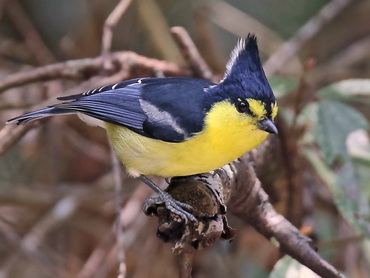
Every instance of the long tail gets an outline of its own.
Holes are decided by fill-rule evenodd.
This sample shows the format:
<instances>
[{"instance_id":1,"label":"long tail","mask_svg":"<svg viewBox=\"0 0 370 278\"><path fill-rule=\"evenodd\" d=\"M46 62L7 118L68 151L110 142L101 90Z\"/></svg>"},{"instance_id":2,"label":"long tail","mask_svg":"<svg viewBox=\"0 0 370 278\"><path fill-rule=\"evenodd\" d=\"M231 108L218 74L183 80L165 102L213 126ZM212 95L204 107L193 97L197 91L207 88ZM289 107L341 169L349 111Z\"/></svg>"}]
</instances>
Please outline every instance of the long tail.
<instances>
[{"instance_id":1,"label":"long tail","mask_svg":"<svg viewBox=\"0 0 370 278\"><path fill-rule=\"evenodd\" d=\"M15 123L18 125L25 124L29 122L43 118L52 116L56 115L69 114L75 114L76 112L66 109L53 106L55 107L50 107L36 111L25 114L11 119L6 122L7 124L10 123Z\"/></svg>"}]
</instances>

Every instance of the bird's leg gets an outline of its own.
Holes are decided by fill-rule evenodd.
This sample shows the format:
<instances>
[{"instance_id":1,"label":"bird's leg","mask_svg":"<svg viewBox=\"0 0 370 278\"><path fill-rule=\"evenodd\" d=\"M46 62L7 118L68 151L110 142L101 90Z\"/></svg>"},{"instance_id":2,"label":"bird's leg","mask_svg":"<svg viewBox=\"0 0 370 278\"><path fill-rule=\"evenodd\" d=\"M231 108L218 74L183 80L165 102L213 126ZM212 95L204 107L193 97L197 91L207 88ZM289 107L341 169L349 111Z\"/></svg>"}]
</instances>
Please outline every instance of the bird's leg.
<instances>
[{"instance_id":1,"label":"bird's leg","mask_svg":"<svg viewBox=\"0 0 370 278\"><path fill-rule=\"evenodd\" d=\"M140 180L144 182L146 184L158 194L159 198L165 205L168 210L175 214L179 215L185 222L186 224L189 220L195 222L197 221L195 217L190 213L183 209L191 209L191 206L187 204L183 203L172 198L172 196L168 193L159 188L157 185L144 175L140 175Z\"/></svg>"}]
</instances>

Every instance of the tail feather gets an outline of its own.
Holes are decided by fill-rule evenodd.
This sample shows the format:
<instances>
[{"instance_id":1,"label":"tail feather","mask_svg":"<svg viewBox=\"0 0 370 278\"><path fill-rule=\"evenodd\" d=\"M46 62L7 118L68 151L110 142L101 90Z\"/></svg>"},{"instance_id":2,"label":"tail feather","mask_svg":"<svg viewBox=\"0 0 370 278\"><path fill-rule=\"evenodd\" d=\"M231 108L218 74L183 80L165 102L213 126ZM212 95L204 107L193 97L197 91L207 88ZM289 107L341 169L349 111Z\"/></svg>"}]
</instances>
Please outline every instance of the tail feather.
<instances>
[{"instance_id":1,"label":"tail feather","mask_svg":"<svg viewBox=\"0 0 370 278\"><path fill-rule=\"evenodd\" d=\"M19 125L25 124L32 121L47 117L56 115L69 114L74 114L75 112L65 109L57 107L49 107L44 109L28 113L11 119L6 122L7 124L12 123Z\"/></svg>"}]
</instances>

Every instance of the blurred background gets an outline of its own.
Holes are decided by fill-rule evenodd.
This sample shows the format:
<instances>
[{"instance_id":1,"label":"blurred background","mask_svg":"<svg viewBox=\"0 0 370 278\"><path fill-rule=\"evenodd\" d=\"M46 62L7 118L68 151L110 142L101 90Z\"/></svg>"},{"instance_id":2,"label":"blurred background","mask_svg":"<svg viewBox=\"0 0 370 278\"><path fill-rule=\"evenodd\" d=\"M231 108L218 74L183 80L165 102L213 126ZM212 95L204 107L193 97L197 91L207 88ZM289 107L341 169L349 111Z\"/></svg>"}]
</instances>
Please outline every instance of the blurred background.
<instances>
[{"instance_id":1,"label":"blurred background","mask_svg":"<svg viewBox=\"0 0 370 278\"><path fill-rule=\"evenodd\" d=\"M230 52L238 39L253 31L258 38L261 57L273 89L279 100L279 139L276 160L268 162L278 167L265 178L264 186L277 210L305 233L313 238L322 256L350 277L370 277L370 143L368 134L370 111L370 0L310 0L230 0L226 1L178 0L133 0L114 29L111 51L131 51L186 67L186 63L170 34L171 26L184 26L216 77L222 77ZM116 205L110 150L103 130L87 126L74 116L52 118L37 128L25 131L18 143L6 127L0 133L0 278L13 277L118 277L117 249L114 231ZM119 1L113 0L0 0L0 83L13 74L57 62L99 56L102 51L103 24ZM296 262L281 255L276 247L243 222L229 214L232 227L237 228L237 237L232 241L218 242L215 246L196 252L193 272L195 277L316 277ZM170 244L163 243L156 236L156 219L145 216L141 210L141 203L152 193L146 187L124 176L123 232L127 277L177 277L177 263ZM0 117L2 124L10 118L33 109L40 103L66 93L82 92L81 84L87 80L55 80L2 90L0 97Z\"/></svg>"}]
</instances>

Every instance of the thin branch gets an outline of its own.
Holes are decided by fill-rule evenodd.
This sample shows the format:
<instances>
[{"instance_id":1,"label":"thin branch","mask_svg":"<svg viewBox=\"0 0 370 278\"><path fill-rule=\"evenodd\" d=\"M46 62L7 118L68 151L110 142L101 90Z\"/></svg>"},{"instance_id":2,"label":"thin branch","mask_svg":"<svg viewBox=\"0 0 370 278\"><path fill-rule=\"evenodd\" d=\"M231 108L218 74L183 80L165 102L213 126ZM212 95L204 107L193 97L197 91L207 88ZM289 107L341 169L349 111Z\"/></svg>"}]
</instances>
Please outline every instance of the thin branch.
<instances>
[{"instance_id":1,"label":"thin branch","mask_svg":"<svg viewBox=\"0 0 370 278\"><path fill-rule=\"evenodd\" d=\"M157 1L155 0L137 0L136 2L140 20L140 22L144 28L147 33L151 45L161 56L161 58L179 65L184 65L184 60L179 50L169 32L169 27L166 19Z\"/></svg>"},{"instance_id":2,"label":"thin branch","mask_svg":"<svg viewBox=\"0 0 370 278\"><path fill-rule=\"evenodd\" d=\"M0 155L2 155L3 154L18 142L20 138L21 138L30 130L40 126L42 123L42 121L36 121L27 125L17 126L16 127L12 125L7 125L0 130Z\"/></svg>"},{"instance_id":3,"label":"thin branch","mask_svg":"<svg viewBox=\"0 0 370 278\"><path fill-rule=\"evenodd\" d=\"M198 77L209 80L212 80L213 76L212 72L206 62L200 54L196 46L189 35L185 28L178 26L171 28L171 32L183 55L185 59L189 64L196 77Z\"/></svg>"},{"instance_id":4,"label":"thin branch","mask_svg":"<svg viewBox=\"0 0 370 278\"><path fill-rule=\"evenodd\" d=\"M122 194L123 194L122 187L123 180L122 179L121 169L121 165L118 159L115 154L113 145L110 141L111 158L113 169L114 178L115 186L115 195L116 217L116 235L117 253L117 257L119 265L119 278L123 278L126 277L126 273L125 250L123 234L125 229L123 221L122 216L121 217L123 203Z\"/></svg>"},{"instance_id":5,"label":"thin branch","mask_svg":"<svg viewBox=\"0 0 370 278\"><path fill-rule=\"evenodd\" d=\"M283 45L284 41L277 33L248 14L246 12L236 8L225 1L209 0L205 1L207 9L206 15L209 20L223 29L239 37L246 37L249 31L256 34L258 38L260 51L268 56L272 55L276 51ZM284 74L295 74L301 71L302 65L296 54L294 55L287 65L282 70Z\"/></svg>"},{"instance_id":6,"label":"thin branch","mask_svg":"<svg viewBox=\"0 0 370 278\"><path fill-rule=\"evenodd\" d=\"M252 165L253 160L252 155L247 154L240 160L233 163L234 172L237 177L233 192L229 202L229 207L230 211L254 227L254 228L268 239L274 238L278 241L281 250L323 277L332 278L344 278L344 275L323 259L320 256L311 246L311 240L299 232L299 230L295 227L281 215L275 211L269 201L268 195L264 191Z\"/></svg>"},{"instance_id":7,"label":"thin branch","mask_svg":"<svg viewBox=\"0 0 370 278\"><path fill-rule=\"evenodd\" d=\"M83 266L79 273L74 277L79 278L88 278L93 277L97 270L102 265L108 254L115 242L115 234L111 231L97 246L86 261Z\"/></svg>"},{"instance_id":8,"label":"thin branch","mask_svg":"<svg viewBox=\"0 0 370 278\"><path fill-rule=\"evenodd\" d=\"M326 5L313 17L297 31L295 35L288 41L276 52L268 59L264 65L265 71L268 76L275 74L286 63L301 49L303 45L321 30L324 25L330 21L337 15L347 6L354 0L333 0Z\"/></svg>"},{"instance_id":9,"label":"thin branch","mask_svg":"<svg viewBox=\"0 0 370 278\"><path fill-rule=\"evenodd\" d=\"M277 49L284 43L283 39L274 31L251 16L250 15L231 5L225 1L209 0L205 2L208 11L207 18L212 22L223 29L239 37L246 37L249 31L256 34L258 38L260 51L268 55L272 54Z\"/></svg>"},{"instance_id":10,"label":"thin branch","mask_svg":"<svg viewBox=\"0 0 370 278\"><path fill-rule=\"evenodd\" d=\"M63 125L62 128L66 137L69 139L69 143L80 152L89 157L99 162L103 161L107 161L107 151L104 147L97 143L92 141L92 140L87 139L74 129L67 125Z\"/></svg>"},{"instance_id":11,"label":"thin branch","mask_svg":"<svg viewBox=\"0 0 370 278\"><path fill-rule=\"evenodd\" d=\"M234 161L231 165L234 175L232 178L233 185L230 199L228 204L230 211L251 225L258 231L268 239L275 238L279 243L280 249L284 252L308 267L316 273L323 277L344 278L344 275L323 259L320 256L311 246L311 240L299 232L300 231L281 215L277 213L269 201L269 197L262 188L261 183L257 176L254 164L261 165L265 165L268 157L271 151L269 144L269 140L258 148L243 156L240 160Z\"/></svg>"},{"instance_id":12,"label":"thin branch","mask_svg":"<svg viewBox=\"0 0 370 278\"><path fill-rule=\"evenodd\" d=\"M301 226L303 222L304 209L303 204L303 192L304 188L303 184L303 175L304 161L300 149L297 144L303 135L304 128L301 125L297 124L297 119L307 101L307 99L311 91L306 81L307 74L310 69L310 62L305 63L304 71L301 76L297 88L289 96L289 103L293 108L294 113L292 122L288 124L281 117L277 117L276 121L279 129L279 135L281 151L281 155L285 158L282 164L285 177L284 182L286 190L287 190L286 197L285 215L289 221L297 227Z\"/></svg>"},{"instance_id":13,"label":"thin branch","mask_svg":"<svg viewBox=\"0 0 370 278\"><path fill-rule=\"evenodd\" d=\"M49 269L50 259L43 255L41 259L37 256L40 246L48 233L59 225L64 222L72 216L76 211L79 205L79 199L75 196L67 196L62 199L58 201L56 205L37 223L33 226L31 230L22 238L18 244L19 250L11 256L6 259L3 263L0 272L0 277L3 278L9 277L9 273L13 265L18 262L20 253L24 253L33 260L37 257L39 260L47 263L44 268L54 273L55 269Z\"/></svg>"},{"instance_id":14,"label":"thin branch","mask_svg":"<svg viewBox=\"0 0 370 278\"><path fill-rule=\"evenodd\" d=\"M109 59L112 63L118 65L117 73L107 77L96 77L67 92L67 94L78 93L83 91L89 88L96 87L118 82L129 78L138 74L138 71L145 76L152 75L158 70L162 72L167 76L190 76L190 71L181 68L173 64L158 60L145 57L132 52L117 52L104 56L100 56L96 58L92 58L76 60L72 60L60 63L45 66L11 75L4 79L0 86L0 92L10 88L19 86L39 81L52 80L58 78L80 78L99 73L104 63ZM21 126L9 125L5 126L0 132L0 155L4 153L23 137L29 130L39 126L41 122L38 121L30 124ZM39 109L55 103L55 99L53 98L29 109L34 110Z\"/></svg>"},{"instance_id":15,"label":"thin branch","mask_svg":"<svg viewBox=\"0 0 370 278\"><path fill-rule=\"evenodd\" d=\"M3 154L11 148L15 144L29 131L40 126L40 124L45 123L48 119L48 118L33 122L26 125L17 125L11 124L7 125L0 130L0 155ZM79 86L72 89L66 92L66 95L77 93L84 91L92 87L99 87L108 84L115 83L128 78L128 73L125 67L122 71L112 76L103 78L101 77L97 78L93 78L83 83ZM37 105L33 106L29 108L30 111L44 108L48 106L52 105L56 103L55 97L53 97Z\"/></svg>"},{"instance_id":16,"label":"thin branch","mask_svg":"<svg viewBox=\"0 0 370 278\"><path fill-rule=\"evenodd\" d=\"M180 248L179 248L177 253L178 257L179 273L179 278L191 278L192 269L193 263L193 259L195 250L193 246L188 242L184 243L180 250Z\"/></svg>"},{"instance_id":17,"label":"thin branch","mask_svg":"<svg viewBox=\"0 0 370 278\"><path fill-rule=\"evenodd\" d=\"M126 228L122 234L121 230L122 245L125 250L133 243L137 236L139 231L147 222L148 218L142 214L142 204L147 197L153 192L146 186L138 186L136 190L133 193L120 214L125 224ZM119 244L113 245L118 242L114 240L115 235L112 231L91 254L80 271L76 276L78 278L90 278L104 265L111 264L113 260L108 259L112 249L117 250L115 248ZM110 267L106 268L110 270ZM113 253L117 254L116 251Z\"/></svg>"},{"instance_id":18,"label":"thin branch","mask_svg":"<svg viewBox=\"0 0 370 278\"><path fill-rule=\"evenodd\" d=\"M5 190L0 190L0 204L15 204L23 207L26 206L31 208L35 208L39 211L46 210L54 204L68 196L79 195L79 207L98 215L106 216L107 214L111 215L115 213L112 208L104 211L101 208L114 197L113 192L107 192L102 189L91 190L91 184L64 183L59 185L60 190L56 191L46 191L45 189L46 185L40 184L31 188L25 184L13 184L13 187ZM97 188L102 186L102 184L98 182L93 183ZM110 172L106 175L112 175Z\"/></svg>"},{"instance_id":19,"label":"thin branch","mask_svg":"<svg viewBox=\"0 0 370 278\"><path fill-rule=\"evenodd\" d=\"M166 62L141 56L133 52L117 52L95 58L91 58L75 60L71 60L41 67L10 75L3 79L0 84L0 93L10 88L17 87L39 81L47 81L59 78L74 79L84 79L98 74L101 70L105 61L109 60L112 64L117 65L118 68L126 65L130 71L140 71L152 76L154 70L160 70L167 76L190 76L191 74L189 70L181 68L171 63Z\"/></svg>"},{"instance_id":20,"label":"thin branch","mask_svg":"<svg viewBox=\"0 0 370 278\"><path fill-rule=\"evenodd\" d=\"M103 55L108 54L111 48L113 35L113 30L129 6L131 4L132 0L121 0L108 17L104 23L102 41L102 50L101 54Z\"/></svg>"},{"instance_id":21,"label":"thin branch","mask_svg":"<svg viewBox=\"0 0 370 278\"><path fill-rule=\"evenodd\" d=\"M359 62L369 60L370 55L369 51L370 47L370 36L367 36L353 43L348 46L342 51L337 54L326 63L323 65L318 67L313 70L310 76L311 80L313 80L313 84L317 84L324 85L329 84L335 81L351 78L354 76L353 72L349 72L349 69L354 65Z\"/></svg>"}]
</instances>

